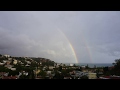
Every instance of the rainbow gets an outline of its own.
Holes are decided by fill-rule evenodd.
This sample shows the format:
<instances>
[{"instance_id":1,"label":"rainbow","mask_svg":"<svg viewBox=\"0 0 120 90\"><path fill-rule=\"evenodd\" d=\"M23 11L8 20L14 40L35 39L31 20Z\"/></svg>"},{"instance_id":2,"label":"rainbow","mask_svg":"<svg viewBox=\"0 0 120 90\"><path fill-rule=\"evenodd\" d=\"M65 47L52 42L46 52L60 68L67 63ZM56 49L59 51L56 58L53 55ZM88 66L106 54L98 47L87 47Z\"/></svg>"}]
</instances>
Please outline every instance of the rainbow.
<instances>
[{"instance_id":1,"label":"rainbow","mask_svg":"<svg viewBox=\"0 0 120 90\"><path fill-rule=\"evenodd\" d=\"M79 63L74 49L72 45L64 33L59 29L57 29L65 38L69 43L69 45L74 55L75 61L77 63Z\"/></svg>"},{"instance_id":2,"label":"rainbow","mask_svg":"<svg viewBox=\"0 0 120 90\"><path fill-rule=\"evenodd\" d=\"M71 43L66 36L62 31L63 30L57 29L65 38L69 43L70 49L71 47L72 52L74 55L75 61L76 63L80 63L77 58L77 56L73 47ZM92 61L93 63L92 58L92 54L90 48L87 46L89 46L85 39L84 40L84 36L82 34L81 37L82 35L82 40L83 40L88 52L91 63Z\"/></svg>"},{"instance_id":3,"label":"rainbow","mask_svg":"<svg viewBox=\"0 0 120 90\"><path fill-rule=\"evenodd\" d=\"M71 48L75 58L77 64L78 62L79 64L77 57L74 49L71 43L69 41L70 48Z\"/></svg>"}]
</instances>

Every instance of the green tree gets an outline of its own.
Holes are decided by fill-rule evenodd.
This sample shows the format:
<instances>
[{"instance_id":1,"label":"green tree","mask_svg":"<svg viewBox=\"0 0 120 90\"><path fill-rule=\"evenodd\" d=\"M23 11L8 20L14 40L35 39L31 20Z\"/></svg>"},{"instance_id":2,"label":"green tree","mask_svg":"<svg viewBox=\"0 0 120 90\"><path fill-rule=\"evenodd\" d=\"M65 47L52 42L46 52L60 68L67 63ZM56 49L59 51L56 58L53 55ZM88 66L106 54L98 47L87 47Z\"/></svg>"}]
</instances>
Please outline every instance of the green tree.
<instances>
[{"instance_id":1,"label":"green tree","mask_svg":"<svg viewBox=\"0 0 120 90\"><path fill-rule=\"evenodd\" d=\"M30 80L31 79L35 79L35 75L33 71L29 72L28 76Z\"/></svg>"},{"instance_id":2,"label":"green tree","mask_svg":"<svg viewBox=\"0 0 120 90\"><path fill-rule=\"evenodd\" d=\"M85 75L80 78L82 79L87 79L89 78Z\"/></svg>"},{"instance_id":3,"label":"green tree","mask_svg":"<svg viewBox=\"0 0 120 90\"><path fill-rule=\"evenodd\" d=\"M120 75L120 59L116 59L114 63L113 62L114 67L111 71L111 74L116 75Z\"/></svg>"},{"instance_id":4,"label":"green tree","mask_svg":"<svg viewBox=\"0 0 120 90\"><path fill-rule=\"evenodd\" d=\"M9 76L12 76L10 75L14 76L19 74L19 72L17 71L11 71L13 70L9 71Z\"/></svg>"},{"instance_id":5,"label":"green tree","mask_svg":"<svg viewBox=\"0 0 120 90\"><path fill-rule=\"evenodd\" d=\"M86 65L86 69L89 69L88 64Z\"/></svg>"},{"instance_id":6,"label":"green tree","mask_svg":"<svg viewBox=\"0 0 120 90\"><path fill-rule=\"evenodd\" d=\"M82 71L82 67L81 68L80 66L79 71Z\"/></svg>"},{"instance_id":7,"label":"green tree","mask_svg":"<svg viewBox=\"0 0 120 90\"><path fill-rule=\"evenodd\" d=\"M63 64L64 67L67 67L65 66L67 65Z\"/></svg>"},{"instance_id":8,"label":"green tree","mask_svg":"<svg viewBox=\"0 0 120 90\"><path fill-rule=\"evenodd\" d=\"M75 63L73 66L76 67Z\"/></svg>"},{"instance_id":9,"label":"green tree","mask_svg":"<svg viewBox=\"0 0 120 90\"><path fill-rule=\"evenodd\" d=\"M0 66L0 72L7 72L11 71L11 70L3 66Z\"/></svg>"},{"instance_id":10,"label":"green tree","mask_svg":"<svg viewBox=\"0 0 120 90\"><path fill-rule=\"evenodd\" d=\"M62 66L59 66L58 70L61 71L62 70Z\"/></svg>"},{"instance_id":11,"label":"green tree","mask_svg":"<svg viewBox=\"0 0 120 90\"><path fill-rule=\"evenodd\" d=\"M0 56L1 57L2 57L1 53Z\"/></svg>"},{"instance_id":12,"label":"green tree","mask_svg":"<svg viewBox=\"0 0 120 90\"><path fill-rule=\"evenodd\" d=\"M99 78L101 74L98 73L100 73L100 69L98 67L96 71L96 73L95 71L97 78Z\"/></svg>"},{"instance_id":13,"label":"green tree","mask_svg":"<svg viewBox=\"0 0 120 90\"><path fill-rule=\"evenodd\" d=\"M61 69L61 73L63 76L67 76L68 74L68 72L67 71L63 69L62 71Z\"/></svg>"},{"instance_id":14,"label":"green tree","mask_svg":"<svg viewBox=\"0 0 120 90\"><path fill-rule=\"evenodd\" d=\"M104 67L103 70L104 75L106 75L109 71L108 67Z\"/></svg>"},{"instance_id":15,"label":"green tree","mask_svg":"<svg viewBox=\"0 0 120 90\"><path fill-rule=\"evenodd\" d=\"M65 77L58 72L55 72L55 77L54 75L53 79L63 79Z\"/></svg>"},{"instance_id":16,"label":"green tree","mask_svg":"<svg viewBox=\"0 0 120 90\"><path fill-rule=\"evenodd\" d=\"M19 78L20 79L29 79L29 77L25 75L22 74Z\"/></svg>"},{"instance_id":17,"label":"green tree","mask_svg":"<svg viewBox=\"0 0 120 90\"><path fill-rule=\"evenodd\" d=\"M46 72L42 70L37 74L40 76L44 78L45 78L46 74Z\"/></svg>"}]
</instances>

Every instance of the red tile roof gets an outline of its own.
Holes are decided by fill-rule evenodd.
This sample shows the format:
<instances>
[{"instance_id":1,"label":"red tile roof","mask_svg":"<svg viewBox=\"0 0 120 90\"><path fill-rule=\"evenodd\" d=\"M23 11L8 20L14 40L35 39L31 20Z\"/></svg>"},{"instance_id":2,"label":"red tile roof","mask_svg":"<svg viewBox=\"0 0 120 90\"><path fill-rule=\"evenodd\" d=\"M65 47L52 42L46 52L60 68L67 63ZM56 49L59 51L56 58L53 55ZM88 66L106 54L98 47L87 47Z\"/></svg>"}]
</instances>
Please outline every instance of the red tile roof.
<instances>
[{"instance_id":1,"label":"red tile roof","mask_svg":"<svg viewBox=\"0 0 120 90\"><path fill-rule=\"evenodd\" d=\"M110 78L110 76L104 76L104 78Z\"/></svg>"},{"instance_id":2,"label":"red tile roof","mask_svg":"<svg viewBox=\"0 0 120 90\"><path fill-rule=\"evenodd\" d=\"M17 76L5 76L1 79L17 79Z\"/></svg>"}]
</instances>

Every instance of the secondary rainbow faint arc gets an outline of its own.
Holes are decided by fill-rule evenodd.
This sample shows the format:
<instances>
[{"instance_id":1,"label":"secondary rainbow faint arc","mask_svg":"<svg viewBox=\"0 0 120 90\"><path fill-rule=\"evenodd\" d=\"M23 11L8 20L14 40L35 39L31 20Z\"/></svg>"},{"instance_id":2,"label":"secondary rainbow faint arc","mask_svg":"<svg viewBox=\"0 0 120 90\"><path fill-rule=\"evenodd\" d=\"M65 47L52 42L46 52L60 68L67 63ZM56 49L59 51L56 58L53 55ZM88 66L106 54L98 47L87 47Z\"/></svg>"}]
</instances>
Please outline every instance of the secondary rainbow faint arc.
<instances>
[{"instance_id":1,"label":"secondary rainbow faint arc","mask_svg":"<svg viewBox=\"0 0 120 90\"><path fill-rule=\"evenodd\" d=\"M91 63L92 62L93 64L92 53L89 47L88 48L89 45L85 39L86 38L82 35L81 34L82 40L83 40L88 52Z\"/></svg>"},{"instance_id":2,"label":"secondary rainbow faint arc","mask_svg":"<svg viewBox=\"0 0 120 90\"><path fill-rule=\"evenodd\" d=\"M79 62L76 55L75 51L72 45L64 33L59 29L57 29L65 38L69 43L70 47L71 48L75 58L76 62L76 63L80 63ZM85 36L81 35L82 36L82 40L83 40L88 52L91 63L92 61L93 63L92 58L92 54L90 48L88 48L88 44L84 38L84 37Z\"/></svg>"},{"instance_id":3,"label":"secondary rainbow faint arc","mask_svg":"<svg viewBox=\"0 0 120 90\"><path fill-rule=\"evenodd\" d=\"M57 29L65 38L69 43L70 48L71 48L75 58L76 63L79 63L74 49L70 42L65 35L60 29Z\"/></svg>"}]
</instances>

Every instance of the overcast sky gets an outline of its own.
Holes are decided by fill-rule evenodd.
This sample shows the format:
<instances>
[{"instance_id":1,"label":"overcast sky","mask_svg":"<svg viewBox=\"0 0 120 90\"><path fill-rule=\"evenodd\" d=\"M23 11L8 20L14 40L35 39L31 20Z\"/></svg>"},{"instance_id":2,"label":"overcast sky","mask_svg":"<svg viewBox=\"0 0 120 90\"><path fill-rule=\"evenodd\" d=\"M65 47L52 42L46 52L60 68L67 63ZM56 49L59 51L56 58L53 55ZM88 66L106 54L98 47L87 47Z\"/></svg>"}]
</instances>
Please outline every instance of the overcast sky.
<instances>
[{"instance_id":1,"label":"overcast sky","mask_svg":"<svg viewBox=\"0 0 120 90\"><path fill-rule=\"evenodd\" d=\"M120 57L120 12L118 11L0 11L0 54L8 54L12 56L21 56L40 57L47 58L52 60L56 62L65 63L113 63L115 59L119 59Z\"/></svg>"}]
</instances>

